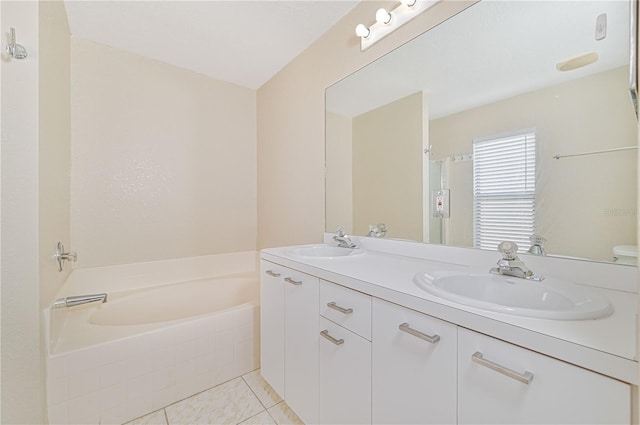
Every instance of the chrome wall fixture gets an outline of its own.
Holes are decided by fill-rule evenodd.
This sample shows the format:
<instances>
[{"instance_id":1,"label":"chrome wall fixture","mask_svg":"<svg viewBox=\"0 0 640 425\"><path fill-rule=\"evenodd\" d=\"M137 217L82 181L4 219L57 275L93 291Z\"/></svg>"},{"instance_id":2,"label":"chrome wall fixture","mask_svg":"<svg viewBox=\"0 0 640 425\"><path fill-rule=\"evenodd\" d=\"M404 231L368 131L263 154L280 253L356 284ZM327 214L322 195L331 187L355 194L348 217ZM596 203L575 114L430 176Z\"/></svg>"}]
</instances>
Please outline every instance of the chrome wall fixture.
<instances>
[{"instance_id":1,"label":"chrome wall fixture","mask_svg":"<svg viewBox=\"0 0 640 425\"><path fill-rule=\"evenodd\" d=\"M86 295L72 296L68 296L70 297L56 299L52 305L53 309L67 308L75 306L84 304L97 302L102 303L106 303L107 301L108 294L104 293L99 294Z\"/></svg>"},{"instance_id":2,"label":"chrome wall fixture","mask_svg":"<svg viewBox=\"0 0 640 425\"><path fill-rule=\"evenodd\" d=\"M356 35L360 37L361 41L361 51L365 50L395 30L420 14L430 8L441 0L400 0L400 4L390 12L383 8L379 9L376 14L376 22L368 27L363 24L358 24L355 29Z\"/></svg>"},{"instance_id":3,"label":"chrome wall fixture","mask_svg":"<svg viewBox=\"0 0 640 425\"><path fill-rule=\"evenodd\" d=\"M75 262L77 259L77 253L72 251L68 252L64 252L65 250L63 245L61 242L57 242L56 252L54 256L58 266L58 271L63 271L64 261L68 261Z\"/></svg>"},{"instance_id":4,"label":"chrome wall fixture","mask_svg":"<svg viewBox=\"0 0 640 425\"><path fill-rule=\"evenodd\" d=\"M6 50L7 54L11 57L17 59L25 59L28 55L25 47L21 45L16 43L15 28L11 27L10 30L10 44L7 45Z\"/></svg>"}]
</instances>

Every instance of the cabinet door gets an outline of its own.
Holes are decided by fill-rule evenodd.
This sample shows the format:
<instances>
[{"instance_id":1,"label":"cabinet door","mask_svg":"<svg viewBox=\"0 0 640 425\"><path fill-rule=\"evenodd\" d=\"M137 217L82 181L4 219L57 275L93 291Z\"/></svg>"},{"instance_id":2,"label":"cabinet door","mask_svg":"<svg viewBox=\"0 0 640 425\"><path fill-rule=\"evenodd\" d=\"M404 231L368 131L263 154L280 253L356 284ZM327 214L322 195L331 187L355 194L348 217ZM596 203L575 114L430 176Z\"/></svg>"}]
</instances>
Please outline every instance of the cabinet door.
<instances>
[{"instance_id":1,"label":"cabinet door","mask_svg":"<svg viewBox=\"0 0 640 425\"><path fill-rule=\"evenodd\" d=\"M499 340L461 328L459 332L459 360L458 421L462 424L534 423L539 424L630 424L631 400L630 386L621 382Z\"/></svg>"},{"instance_id":2,"label":"cabinet door","mask_svg":"<svg viewBox=\"0 0 640 425\"><path fill-rule=\"evenodd\" d=\"M283 283L285 294L285 396L286 402L305 423L318 423L318 341L317 332L319 313L319 279L309 275L291 270L287 270L283 275Z\"/></svg>"},{"instance_id":3,"label":"cabinet door","mask_svg":"<svg viewBox=\"0 0 640 425\"><path fill-rule=\"evenodd\" d=\"M374 298L373 303L373 326L372 359L373 363L372 398L372 408L373 424L456 424L457 351L457 326L400 306Z\"/></svg>"},{"instance_id":4,"label":"cabinet door","mask_svg":"<svg viewBox=\"0 0 640 425\"><path fill-rule=\"evenodd\" d=\"M285 344L284 321L285 314L284 299L284 285L282 279L285 268L261 259L261 306L260 313L261 319L260 323L261 335L260 351L261 365L261 373L264 378L282 398L285 394L284 369L285 360L284 353Z\"/></svg>"},{"instance_id":5,"label":"cabinet door","mask_svg":"<svg viewBox=\"0 0 640 425\"><path fill-rule=\"evenodd\" d=\"M326 336L315 334L320 340L320 357L319 361L320 369L320 407L319 424L371 424L371 343L358 335L320 316L320 332L326 331Z\"/></svg>"}]
</instances>

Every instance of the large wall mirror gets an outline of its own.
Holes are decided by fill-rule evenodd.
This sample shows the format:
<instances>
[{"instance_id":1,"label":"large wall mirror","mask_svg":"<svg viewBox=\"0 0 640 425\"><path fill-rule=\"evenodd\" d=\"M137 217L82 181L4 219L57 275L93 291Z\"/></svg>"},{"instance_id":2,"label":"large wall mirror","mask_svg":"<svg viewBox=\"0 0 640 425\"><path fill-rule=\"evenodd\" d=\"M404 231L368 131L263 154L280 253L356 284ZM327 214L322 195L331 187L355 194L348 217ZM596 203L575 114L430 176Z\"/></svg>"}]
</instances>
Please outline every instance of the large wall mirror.
<instances>
[{"instance_id":1,"label":"large wall mirror","mask_svg":"<svg viewBox=\"0 0 640 425\"><path fill-rule=\"evenodd\" d=\"M494 250L499 240L516 240L521 251L568 257L607 262L634 263L620 260L637 245L637 117L630 94L630 5L628 1L481 1L399 48L326 89L326 230L331 233L341 226L354 235L370 235L370 225L385 224L388 238Z\"/></svg>"}]
</instances>

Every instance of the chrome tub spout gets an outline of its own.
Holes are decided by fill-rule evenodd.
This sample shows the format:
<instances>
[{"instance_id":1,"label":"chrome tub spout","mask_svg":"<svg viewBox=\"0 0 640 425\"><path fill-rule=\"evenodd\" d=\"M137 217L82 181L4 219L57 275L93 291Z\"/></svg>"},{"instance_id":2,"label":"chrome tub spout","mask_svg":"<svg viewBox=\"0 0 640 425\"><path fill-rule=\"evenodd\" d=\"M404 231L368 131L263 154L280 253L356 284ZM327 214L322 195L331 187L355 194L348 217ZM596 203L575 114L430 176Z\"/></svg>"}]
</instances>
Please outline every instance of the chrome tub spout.
<instances>
[{"instance_id":1,"label":"chrome tub spout","mask_svg":"<svg viewBox=\"0 0 640 425\"><path fill-rule=\"evenodd\" d=\"M97 302L106 303L107 301L107 296L106 292L101 294L84 295L76 296L71 296L55 300L52 307L55 309L60 308L66 308L89 303Z\"/></svg>"}]
</instances>

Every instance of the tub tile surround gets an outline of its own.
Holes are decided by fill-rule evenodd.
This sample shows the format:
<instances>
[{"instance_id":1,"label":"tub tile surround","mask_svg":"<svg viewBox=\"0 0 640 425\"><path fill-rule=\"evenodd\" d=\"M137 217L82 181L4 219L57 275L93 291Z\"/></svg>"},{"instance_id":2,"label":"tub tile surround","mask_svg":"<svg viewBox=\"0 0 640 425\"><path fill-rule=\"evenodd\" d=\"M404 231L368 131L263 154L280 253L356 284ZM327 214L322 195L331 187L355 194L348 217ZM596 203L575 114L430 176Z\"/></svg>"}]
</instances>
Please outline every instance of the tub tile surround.
<instances>
[{"instance_id":1,"label":"tub tile surround","mask_svg":"<svg viewBox=\"0 0 640 425\"><path fill-rule=\"evenodd\" d=\"M239 376L257 368L259 361L259 306L248 306L236 311L227 312L186 323L182 323L146 334L49 357L47 387L49 416L51 423L122 423Z\"/></svg>"},{"instance_id":2,"label":"tub tile surround","mask_svg":"<svg viewBox=\"0 0 640 425\"><path fill-rule=\"evenodd\" d=\"M253 425L268 425L303 424L295 414L277 395L273 397L275 393L262 377L259 369L229 381L142 417L126 423L125 425L172 425L195 424L230 424Z\"/></svg>"},{"instance_id":3,"label":"tub tile surround","mask_svg":"<svg viewBox=\"0 0 640 425\"><path fill-rule=\"evenodd\" d=\"M591 285L609 299L614 307L614 313L609 317L596 320L548 320L507 315L460 305L428 294L413 283L414 274L428 271L455 268L488 272L498 260L499 254L495 252L362 237L354 237L353 242L369 251L366 255L343 259L303 259L290 254L291 247L270 248L262 251L262 258L276 263L427 314L455 324L577 365L632 384L638 385L637 326L637 268L556 258L535 258L529 255L521 257L536 272L581 284ZM327 233L324 242L333 244L332 235Z\"/></svg>"},{"instance_id":4,"label":"tub tile surround","mask_svg":"<svg viewBox=\"0 0 640 425\"><path fill-rule=\"evenodd\" d=\"M66 341L77 329L64 325L61 343L49 342L50 352L47 361L47 405L50 424L75 424L122 423L149 413L255 370L259 364L259 306L257 302L250 302L235 307L201 316L158 324L125 326L134 330L133 334L120 332L118 326L83 324L84 331L101 330L111 338L84 346ZM217 275L225 276L231 273L254 273L256 268L256 253L238 253L150 263L84 270L80 280L74 270L64 289L70 291L65 295L121 290L129 285L147 287L156 279L162 284ZM181 265L184 270L163 274L177 264ZM267 399L272 395L266 387L258 390ZM252 374L249 379L259 385L260 379ZM50 321L66 317L64 313L59 317L52 315ZM135 276L141 280L136 285Z\"/></svg>"}]
</instances>

